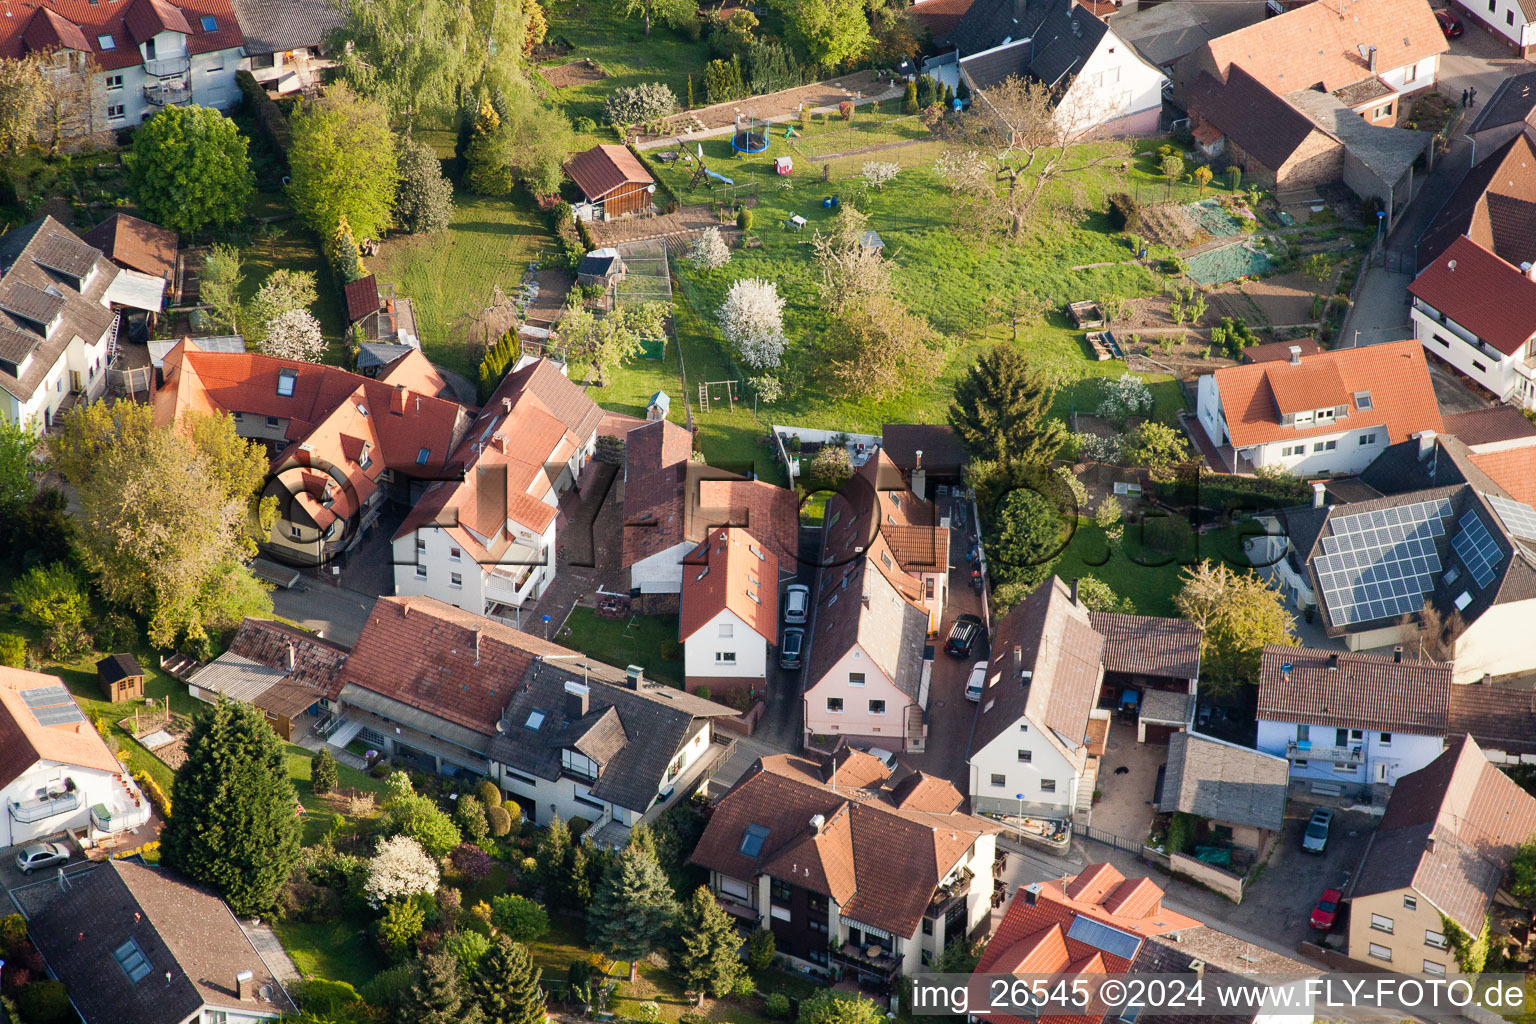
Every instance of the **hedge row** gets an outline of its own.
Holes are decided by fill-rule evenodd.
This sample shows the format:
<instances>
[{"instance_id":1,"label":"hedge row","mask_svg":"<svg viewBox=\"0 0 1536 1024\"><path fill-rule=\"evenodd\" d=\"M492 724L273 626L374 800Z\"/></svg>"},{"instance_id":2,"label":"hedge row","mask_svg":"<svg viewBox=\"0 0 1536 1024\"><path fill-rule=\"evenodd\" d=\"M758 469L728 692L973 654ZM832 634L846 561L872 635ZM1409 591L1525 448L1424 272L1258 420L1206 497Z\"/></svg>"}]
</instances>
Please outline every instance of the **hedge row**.
<instances>
[{"instance_id":1,"label":"hedge row","mask_svg":"<svg viewBox=\"0 0 1536 1024\"><path fill-rule=\"evenodd\" d=\"M164 820L169 820L171 815L171 805L169 797L163 791L154 778L144 771L140 770L133 773L133 778L142 791Z\"/></svg>"}]
</instances>

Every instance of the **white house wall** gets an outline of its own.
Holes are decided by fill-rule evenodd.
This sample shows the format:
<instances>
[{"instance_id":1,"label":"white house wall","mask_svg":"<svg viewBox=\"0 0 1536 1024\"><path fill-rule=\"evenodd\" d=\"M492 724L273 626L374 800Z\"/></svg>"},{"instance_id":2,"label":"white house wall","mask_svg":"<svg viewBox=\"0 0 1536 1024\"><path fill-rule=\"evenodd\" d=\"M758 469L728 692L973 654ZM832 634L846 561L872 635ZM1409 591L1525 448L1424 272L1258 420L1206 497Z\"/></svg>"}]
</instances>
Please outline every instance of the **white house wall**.
<instances>
[{"instance_id":1,"label":"white house wall","mask_svg":"<svg viewBox=\"0 0 1536 1024\"><path fill-rule=\"evenodd\" d=\"M1377 424L1320 435L1284 439L1261 445L1238 449L1257 468L1278 467L1297 477L1329 473L1355 474L1369 466L1390 444L1386 426ZM1299 446L1305 450L1300 454L1294 454L1294 449ZM1293 454L1285 454L1286 449L1293 449Z\"/></svg>"},{"instance_id":2,"label":"white house wall","mask_svg":"<svg viewBox=\"0 0 1536 1024\"><path fill-rule=\"evenodd\" d=\"M1525 600L1492 605L1468 625L1456 642L1453 683L1476 683L1487 673L1495 676L1530 671L1536 667L1536 645L1529 641L1532 621L1536 621L1536 600Z\"/></svg>"},{"instance_id":3,"label":"white house wall","mask_svg":"<svg viewBox=\"0 0 1536 1024\"><path fill-rule=\"evenodd\" d=\"M723 609L684 641L685 676L690 677L724 677L748 679L763 679L766 675L769 652L767 641L729 609ZM734 662L727 664L717 660L717 654L734 653ZM721 636L721 625L729 625L731 634L729 638Z\"/></svg>"},{"instance_id":4,"label":"white house wall","mask_svg":"<svg viewBox=\"0 0 1536 1024\"><path fill-rule=\"evenodd\" d=\"M1197 416L1210 439L1218 446L1228 444L1229 440L1223 419L1220 395L1213 374L1204 374L1197 379Z\"/></svg>"},{"instance_id":5,"label":"white house wall","mask_svg":"<svg viewBox=\"0 0 1536 1024\"><path fill-rule=\"evenodd\" d=\"M805 731L811 734L833 737L844 735L851 737L889 739L882 746L898 751L904 748L904 724L910 698L893 684L889 678L856 643L818 679L805 695ZM827 711L828 698L842 698L844 710L840 714ZM885 714L871 714L868 708L870 700L885 700ZM864 673L865 679L863 686L849 683L850 673Z\"/></svg>"},{"instance_id":6,"label":"white house wall","mask_svg":"<svg viewBox=\"0 0 1536 1024\"><path fill-rule=\"evenodd\" d=\"M1076 136L1106 122L1121 120L1152 112L1152 130L1156 129L1155 119L1161 108L1163 87L1168 80L1162 72L1140 58L1133 47L1117 37L1113 31L1107 31L1074 79L1057 108L1058 120L1065 119L1070 132Z\"/></svg>"},{"instance_id":7,"label":"white house wall","mask_svg":"<svg viewBox=\"0 0 1536 1024\"><path fill-rule=\"evenodd\" d=\"M1381 72L1378 76L1396 91L1404 94L1431 87L1436 83L1440 56L1436 54L1413 63ZM1512 3L1512 0L1497 0L1501 3Z\"/></svg>"},{"instance_id":8,"label":"white house wall","mask_svg":"<svg viewBox=\"0 0 1536 1024\"><path fill-rule=\"evenodd\" d=\"M1389 732L1390 742L1383 742L1383 731L1361 728L1359 739L1346 738L1345 744L1337 744L1336 728L1331 726L1311 726L1308 731L1310 741L1315 748L1348 747L1362 749L1362 762L1340 771L1332 761L1307 759L1305 764L1291 761L1290 775L1292 779L1362 785L1379 782L1394 784L1403 776L1426 766L1439 756L1444 747L1443 737ZM1259 720L1256 749L1283 758L1287 757L1288 744L1298 739L1297 723Z\"/></svg>"},{"instance_id":9,"label":"white house wall","mask_svg":"<svg viewBox=\"0 0 1536 1024\"><path fill-rule=\"evenodd\" d=\"M514 583L492 573L490 568L475 561L459 539L439 527L423 527L393 541L395 592L402 596L428 596L477 614L485 614L492 604L514 605L534 600L555 576L556 540L556 522L552 521L536 542L545 553L544 561L534 571L536 577L520 602L515 601ZM499 568L516 576L521 575L526 565L503 564ZM526 551L526 541L509 550ZM454 547L461 551L458 559L451 557ZM418 550L418 539L426 546ZM455 586L454 574L461 582Z\"/></svg>"},{"instance_id":10,"label":"white house wall","mask_svg":"<svg viewBox=\"0 0 1536 1024\"><path fill-rule=\"evenodd\" d=\"M681 593L683 570L683 558L698 545L681 542L672 547L634 563L631 567L631 587L648 594Z\"/></svg>"},{"instance_id":11,"label":"white house wall","mask_svg":"<svg viewBox=\"0 0 1536 1024\"><path fill-rule=\"evenodd\" d=\"M1467 340L1473 334L1448 319L1444 324L1438 321L1416 301L1410 311L1415 337L1430 354L1449 364L1498 397L1527 408L1536 408L1536 386L1515 367L1520 355L1508 356Z\"/></svg>"},{"instance_id":12,"label":"white house wall","mask_svg":"<svg viewBox=\"0 0 1536 1024\"><path fill-rule=\"evenodd\" d=\"M1068 817L1076 804L1079 773L1057 746L1041 733L1040 728L1022 718L970 758L970 793L974 813L1032 814L1055 817ZM1055 780L1055 793L1047 793L1042 790L1043 780ZM1004 775L1005 783L1000 786L992 783L992 774ZM1018 758L1021 750L1030 751L1031 761L1025 762Z\"/></svg>"},{"instance_id":13,"label":"white house wall","mask_svg":"<svg viewBox=\"0 0 1536 1024\"><path fill-rule=\"evenodd\" d=\"M95 769L61 764L50 761L39 761L0 791L0 801L5 805L0 811L0 847L7 846L43 838L68 828L79 828L89 825L90 808L100 802L114 807L122 802L114 798L113 787L120 785L111 774ZM66 778L73 779L81 797L78 807L71 811L29 823L15 821L9 811L10 804L33 798L37 790L62 782Z\"/></svg>"}]
</instances>

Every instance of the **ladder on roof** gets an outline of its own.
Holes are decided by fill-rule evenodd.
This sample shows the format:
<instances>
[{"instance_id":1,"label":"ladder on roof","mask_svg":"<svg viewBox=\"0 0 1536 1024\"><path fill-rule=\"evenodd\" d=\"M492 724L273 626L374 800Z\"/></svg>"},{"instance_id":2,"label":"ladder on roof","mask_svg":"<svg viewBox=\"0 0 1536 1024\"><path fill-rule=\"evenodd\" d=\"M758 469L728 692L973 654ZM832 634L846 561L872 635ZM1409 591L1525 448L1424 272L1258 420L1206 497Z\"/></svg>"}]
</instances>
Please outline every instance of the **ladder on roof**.
<instances>
[{"instance_id":1,"label":"ladder on roof","mask_svg":"<svg viewBox=\"0 0 1536 1024\"><path fill-rule=\"evenodd\" d=\"M110 368L115 362L119 353L119 329L124 315L120 312L114 316L108 332L108 341L106 366Z\"/></svg>"}]
</instances>

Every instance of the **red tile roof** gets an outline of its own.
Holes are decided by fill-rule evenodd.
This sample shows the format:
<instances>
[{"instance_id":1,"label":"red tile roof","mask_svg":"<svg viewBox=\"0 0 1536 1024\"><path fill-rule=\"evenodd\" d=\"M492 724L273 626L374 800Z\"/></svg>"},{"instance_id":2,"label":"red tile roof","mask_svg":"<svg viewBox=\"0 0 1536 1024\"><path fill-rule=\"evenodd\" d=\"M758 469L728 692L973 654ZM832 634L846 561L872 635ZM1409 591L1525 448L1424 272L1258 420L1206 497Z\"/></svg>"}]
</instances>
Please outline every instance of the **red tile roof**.
<instances>
[{"instance_id":1,"label":"red tile roof","mask_svg":"<svg viewBox=\"0 0 1536 1024\"><path fill-rule=\"evenodd\" d=\"M589 200L597 200L626 184L635 183L646 185L654 184L654 180L637 159L624 145L600 145L571 157L565 164L565 170Z\"/></svg>"},{"instance_id":2,"label":"red tile roof","mask_svg":"<svg viewBox=\"0 0 1536 1024\"><path fill-rule=\"evenodd\" d=\"M345 284L343 289L347 315L349 323L355 323L374 313L378 312L382 305L376 275L370 274L366 277Z\"/></svg>"},{"instance_id":3,"label":"red tile roof","mask_svg":"<svg viewBox=\"0 0 1536 1024\"><path fill-rule=\"evenodd\" d=\"M1359 348L1338 349L1303 358L1300 366L1275 361L1217 369L1214 376L1233 445L1238 448L1374 426L1384 426L1389 444L1399 443L1421 430L1444 430L1422 347L1415 339ZM1299 428L1282 425L1280 402L1292 410L1343 404L1348 414L1335 421ZM1363 391L1371 394L1371 409L1359 409L1353 398ZM1316 388L1317 398L1308 398L1308 388Z\"/></svg>"},{"instance_id":4,"label":"red tile roof","mask_svg":"<svg viewBox=\"0 0 1536 1024\"><path fill-rule=\"evenodd\" d=\"M185 33L188 53L199 54L237 48L243 44L243 36L229 0L181 0L173 5L165 0L107 0L5 0L0 10L0 58L14 58L57 46L91 53L99 70L114 70L144 63L138 45L160 29ZM210 15L216 24L212 31L203 29L202 18ZM111 47L103 47L98 37L110 37Z\"/></svg>"},{"instance_id":5,"label":"red tile roof","mask_svg":"<svg viewBox=\"0 0 1536 1024\"><path fill-rule=\"evenodd\" d=\"M1083 917L1123 932L1139 946L1142 939L1199 926L1200 922L1162 907L1163 891L1148 878L1128 879L1108 863L1088 865L1079 874L1019 887L974 971L978 974L1125 974L1133 958L1098 948L1069 935L1076 920ZM980 1013L976 1016L1002 1024L1017 1024L1026 1020L1048 1024L1096 1024L1102 1015L1048 1015L1029 1019L1003 1013Z\"/></svg>"},{"instance_id":6,"label":"red tile roof","mask_svg":"<svg viewBox=\"0 0 1536 1024\"><path fill-rule=\"evenodd\" d=\"M1517 501L1530 505L1536 505L1536 446L1526 446L1485 453L1471 452L1468 456L1471 462L1485 473Z\"/></svg>"},{"instance_id":7,"label":"red tile roof","mask_svg":"<svg viewBox=\"0 0 1536 1024\"><path fill-rule=\"evenodd\" d=\"M945 41L958 22L971 8L975 0L919 0L908 7L908 15L920 26L927 29L935 42L941 43Z\"/></svg>"},{"instance_id":8,"label":"red tile roof","mask_svg":"<svg viewBox=\"0 0 1536 1024\"><path fill-rule=\"evenodd\" d=\"M744 528L721 528L711 532L692 553L685 557L680 609L680 639L685 642L722 611L728 610L771 645L777 645L778 575L779 559Z\"/></svg>"},{"instance_id":9,"label":"red tile roof","mask_svg":"<svg viewBox=\"0 0 1536 1024\"><path fill-rule=\"evenodd\" d=\"M1445 735L1450 696L1452 665L1404 657L1399 663L1393 657L1272 645L1263 650L1259 680L1257 715L1260 720L1438 736Z\"/></svg>"},{"instance_id":10,"label":"red tile roof","mask_svg":"<svg viewBox=\"0 0 1536 1024\"><path fill-rule=\"evenodd\" d=\"M1333 2L1316 2L1213 39L1203 47L1223 78L1232 64L1237 64L1265 86L1282 95L1320 85L1329 92L1374 76L1359 47L1377 47L1377 68L1384 73L1447 51L1449 47L1428 5L1419 0L1354 0L1345 9Z\"/></svg>"},{"instance_id":11,"label":"red tile roof","mask_svg":"<svg viewBox=\"0 0 1536 1024\"><path fill-rule=\"evenodd\" d=\"M1503 442L1517 442L1523 445L1536 440L1536 426L1515 407L1501 404L1489 408L1445 415L1443 419L1446 432L1454 436L1474 451L1480 447L1497 445Z\"/></svg>"},{"instance_id":12,"label":"red tile roof","mask_svg":"<svg viewBox=\"0 0 1536 1024\"><path fill-rule=\"evenodd\" d=\"M0 666L0 789L8 785L41 760L89 768L111 773L122 772L123 768L89 720L85 718L67 724L44 726L22 698L22 694L31 690L63 686L63 680L55 676Z\"/></svg>"},{"instance_id":13,"label":"red tile roof","mask_svg":"<svg viewBox=\"0 0 1536 1024\"><path fill-rule=\"evenodd\" d=\"M1290 347L1301 347L1303 357L1318 354L1322 350L1316 339L1308 337L1287 341L1264 343L1243 349L1242 362L1249 363L1284 361L1288 362L1291 357Z\"/></svg>"},{"instance_id":14,"label":"red tile roof","mask_svg":"<svg viewBox=\"0 0 1536 1024\"><path fill-rule=\"evenodd\" d=\"M1410 293L1467 329L1483 341L1507 355L1517 355L1536 332L1536 283L1513 266L1468 238L1462 237L1455 240L1408 285Z\"/></svg>"}]
</instances>

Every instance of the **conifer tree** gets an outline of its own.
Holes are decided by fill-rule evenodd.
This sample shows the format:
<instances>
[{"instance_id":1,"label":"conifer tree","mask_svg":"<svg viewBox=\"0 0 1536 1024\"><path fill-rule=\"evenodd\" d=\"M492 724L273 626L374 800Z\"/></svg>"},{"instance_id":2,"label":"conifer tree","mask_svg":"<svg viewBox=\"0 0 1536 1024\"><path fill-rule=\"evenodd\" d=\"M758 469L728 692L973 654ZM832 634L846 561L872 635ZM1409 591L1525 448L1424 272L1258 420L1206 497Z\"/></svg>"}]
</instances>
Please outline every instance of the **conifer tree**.
<instances>
[{"instance_id":1,"label":"conifer tree","mask_svg":"<svg viewBox=\"0 0 1536 1024\"><path fill-rule=\"evenodd\" d=\"M672 967L686 987L697 992L700 1004L705 994L717 997L727 994L747 969L738 954L742 941L733 923L706 887L701 886L695 891L680 915L677 946L671 958Z\"/></svg>"},{"instance_id":2,"label":"conifer tree","mask_svg":"<svg viewBox=\"0 0 1536 1024\"><path fill-rule=\"evenodd\" d=\"M449 953L439 952L421 957L417 963L410 985L401 993L395 1015L396 1024L481 1024L483 1018L479 1007L465 990L458 960Z\"/></svg>"},{"instance_id":3,"label":"conifer tree","mask_svg":"<svg viewBox=\"0 0 1536 1024\"><path fill-rule=\"evenodd\" d=\"M546 995L541 985L542 970L534 966L528 948L500 935L483 956L469 981L469 991L483 1016L483 1024L544 1024Z\"/></svg>"},{"instance_id":4,"label":"conifer tree","mask_svg":"<svg viewBox=\"0 0 1536 1024\"><path fill-rule=\"evenodd\" d=\"M161 834L162 854L167 866L218 891L238 916L251 915L269 909L299 853L300 831L295 812L296 796L287 772L283 746L260 711L247 704L225 701L200 708L185 747L188 759L175 776L171 802L176 811Z\"/></svg>"},{"instance_id":5,"label":"conifer tree","mask_svg":"<svg viewBox=\"0 0 1536 1024\"><path fill-rule=\"evenodd\" d=\"M536 848L536 858L538 862L540 880L546 899L561 892L562 882L567 869L571 840L569 829L557 813L539 837Z\"/></svg>"},{"instance_id":6,"label":"conifer tree","mask_svg":"<svg viewBox=\"0 0 1536 1024\"><path fill-rule=\"evenodd\" d=\"M677 900L669 881L652 852L631 844L610 864L596 892L588 914L588 938L595 948L613 958L630 961L630 982L637 980L639 961L659 948L677 913Z\"/></svg>"}]
</instances>

